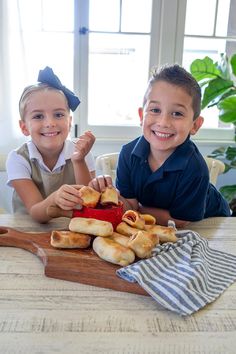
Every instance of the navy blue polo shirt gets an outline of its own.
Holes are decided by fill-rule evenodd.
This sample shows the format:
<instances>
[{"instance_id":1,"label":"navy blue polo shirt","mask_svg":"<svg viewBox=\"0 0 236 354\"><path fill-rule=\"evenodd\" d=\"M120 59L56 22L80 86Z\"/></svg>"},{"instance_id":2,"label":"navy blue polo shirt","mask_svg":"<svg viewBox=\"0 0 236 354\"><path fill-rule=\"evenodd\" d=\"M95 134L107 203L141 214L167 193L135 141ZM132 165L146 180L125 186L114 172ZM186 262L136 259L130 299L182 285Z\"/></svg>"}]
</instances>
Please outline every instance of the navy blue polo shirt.
<instances>
[{"instance_id":1,"label":"navy blue polo shirt","mask_svg":"<svg viewBox=\"0 0 236 354\"><path fill-rule=\"evenodd\" d=\"M150 151L150 145L143 136L142 136L123 146L118 161L116 185L122 196L128 199L135 199L144 206L149 207L154 207L168 210L173 218L189 221L195 221L212 216L230 216L230 209L226 201L219 192L209 181L209 171L204 159L196 146L188 137L184 143L177 147L161 167L154 172L150 168L148 162L148 158Z\"/></svg>"}]
</instances>

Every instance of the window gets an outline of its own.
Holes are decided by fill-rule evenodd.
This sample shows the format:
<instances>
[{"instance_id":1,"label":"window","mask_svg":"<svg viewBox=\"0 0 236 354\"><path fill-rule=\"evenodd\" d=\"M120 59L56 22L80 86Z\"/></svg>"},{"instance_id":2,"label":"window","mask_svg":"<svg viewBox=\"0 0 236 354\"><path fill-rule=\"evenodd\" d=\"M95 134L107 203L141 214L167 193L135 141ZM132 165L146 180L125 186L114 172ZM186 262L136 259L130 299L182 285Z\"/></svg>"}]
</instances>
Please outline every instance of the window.
<instances>
[{"instance_id":1,"label":"window","mask_svg":"<svg viewBox=\"0 0 236 354\"><path fill-rule=\"evenodd\" d=\"M64 84L78 94L82 103L74 114L74 122L78 129L78 133L91 128L99 140L129 140L142 133L139 126L138 107L141 105L150 70L153 65L178 62L188 69L191 60L207 55L217 58L219 53L225 51L230 55L236 52L236 0L133 0L33 0L12 0L7 2L9 8L10 24L10 37L9 41L11 56L9 64L13 69L11 80L14 99L12 106L16 109L14 116L18 117L17 104L23 87L36 81L39 70L50 65ZM219 124L216 112L210 112L210 117L206 118L205 129L201 129L198 138L209 139L226 139L231 137L233 129L223 129L219 132Z\"/></svg>"},{"instance_id":2,"label":"window","mask_svg":"<svg viewBox=\"0 0 236 354\"><path fill-rule=\"evenodd\" d=\"M214 61L218 61L220 58L220 53L227 53L228 57L229 57L236 52L236 23L235 19L236 9L236 0L201 0L197 1L193 0L187 0L187 2L183 55L183 66L187 69L189 69L191 62L197 58L203 58L207 56L211 57ZM233 128L228 125L225 125L218 120L218 111L216 107L207 108L202 111L205 121L203 127L206 129L200 129L199 134L200 138L206 139L209 134L209 129L211 129L210 133L212 138L219 138L219 132L222 140L232 137L233 139Z\"/></svg>"}]
</instances>

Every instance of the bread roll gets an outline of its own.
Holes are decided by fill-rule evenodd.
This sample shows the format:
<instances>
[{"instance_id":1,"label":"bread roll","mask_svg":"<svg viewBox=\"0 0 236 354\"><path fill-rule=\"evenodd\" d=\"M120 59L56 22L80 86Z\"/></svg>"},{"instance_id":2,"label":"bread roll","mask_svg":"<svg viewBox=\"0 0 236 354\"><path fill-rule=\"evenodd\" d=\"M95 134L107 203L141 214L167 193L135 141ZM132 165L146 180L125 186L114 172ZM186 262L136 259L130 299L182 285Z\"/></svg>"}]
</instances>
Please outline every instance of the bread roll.
<instances>
[{"instance_id":1,"label":"bread roll","mask_svg":"<svg viewBox=\"0 0 236 354\"><path fill-rule=\"evenodd\" d=\"M111 223L106 221L99 220L91 218L75 217L73 218L72 218L69 224L69 230L72 231L76 232L90 234L88 235L100 236L104 237L111 236L113 232L113 227Z\"/></svg>"},{"instance_id":2,"label":"bread roll","mask_svg":"<svg viewBox=\"0 0 236 354\"><path fill-rule=\"evenodd\" d=\"M145 225L152 225L156 224L156 220L155 217L151 216L153 215L147 214L140 214L141 216L145 221Z\"/></svg>"},{"instance_id":3,"label":"bread roll","mask_svg":"<svg viewBox=\"0 0 236 354\"><path fill-rule=\"evenodd\" d=\"M84 186L79 190L80 194L80 198L81 198L83 202L82 205L88 207L95 208L98 203L100 199L100 193L91 187L87 186Z\"/></svg>"},{"instance_id":4,"label":"bread roll","mask_svg":"<svg viewBox=\"0 0 236 354\"><path fill-rule=\"evenodd\" d=\"M137 228L132 227L125 222L122 221L122 222L118 224L116 228L116 232L117 232L123 235L127 236L131 236L139 231L139 229Z\"/></svg>"},{"instance_id":5,"label":"bread roll","mask_svg":"<svg viewBox=\"0 0 236 354\"><path fill-rule=\"evenodd\" d=\"M137 233L130 237L128 244L128 247L132 249L139 258L147 258L151 256L152 249L159 243L159 239L157 235L156 234L152 234L144 231L138 231Z\"/></svg>"},{"instance_id":6,"label":"bread roll","mask_svg":"<svg viewBox=\"0 0 236 354\"><path fill-rule=\"evenodd\" d=\"M118 233L117 232L113 232L113 233L109 238L118 243L126 247L128 247L129 237Z\"/></svg>"},{"instance_id":7,"label":"bread roll","mask_svg":"<svg viewBox=\"0 0 236 354\"><path fill-rule=\"evenodd\" d=\"M130 249L116 242L109 237L107 238L100 237L96 237L93 242L93 249L98 256L104 260L121 266L126 266L134 262L135 258L135 256L134 252Z\"/></svg>"},{"instance_id":8,"label":"bread roll","mask_svg":"<svg viewBox=\"0 0 236 354\"><path fill-rule=\"evenodd\" d=\"M145 230L151 233L155 234L159 236L159 240L160 244L168 242L175 242L177 241L177 237L175 233L175 228L169 226L167 227L159 225L146 225L145 228Z\"/></svg>"},{"instance_id":9,"label":"bread roll","mask_svg":"<svg viewBox=\"0 0 236 354\"><path fill-rule=\"evenodd\" d=\"M106 187L106 189L101 193L100 202L101 205L116 205L116 207L119 203L118 197L118 193L116 189L117 188L111 187Z\"/></svg>"},{"instance_id":10,"label":"bread roll","mask_svg":"<svg viewBox=\"0 0 236 354\"><path fill-rule=\"evenodd\" d=\"M91 236L84 234L68 231L52 231L51 236L51 244L53 247L60 248L85 248L89 247L91 240Z\"/></svg>"},{"instance_id":11,"label":"bread roll","mask_svg":"<svg viewBox=\"0 0 236 354\"><path fill-rule=\"evenodd\" d=\"M142 230L143 228L144 230L145 221L137 211L133 210L128 210L123 214L122 221L126 222L127 224L131 226Z\"/></svg>"}]
</instances>

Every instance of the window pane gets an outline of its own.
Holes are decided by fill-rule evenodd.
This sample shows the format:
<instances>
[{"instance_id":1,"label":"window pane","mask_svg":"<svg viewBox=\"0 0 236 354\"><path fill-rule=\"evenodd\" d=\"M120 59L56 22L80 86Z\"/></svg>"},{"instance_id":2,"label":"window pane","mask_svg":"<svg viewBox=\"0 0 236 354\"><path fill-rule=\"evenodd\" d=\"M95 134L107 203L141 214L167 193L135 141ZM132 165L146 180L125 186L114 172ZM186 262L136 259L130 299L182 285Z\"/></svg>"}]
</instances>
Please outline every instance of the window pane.
<instances>
[{"instance_id":1,"label":"window pane","mask_svg":"<svg viewBox=\"0 0 236 354\"><path fill-rule=\"evenodd\" d=\"M122 3L122 13L121 30L124 32L150 32L151 26L151 16L152 4L152 0L123 0Z\"/></svg>"},{"instance_id":2,"label":"window pane","mask_svg":"<svg viewBox=\"0 0 236 354\"><path fill-rule=\"evenodd\" d=\"M188 0L187 3L186 21L185 26L185 34L190 35L213 35L214 25L215 12L216 0Z\"/></svg>"},{"instance_id":3,"label":"window pane","mask_svg":"<svg viewBox=\"0 0 236 354\"><path fill-rule=\"evenodd\" d=\"M119 31L120 21L120 0L89 0L89 29L92 31L109 31L114 32Z\"/></svg>"},{"instance_id":4,"label":"window pane","mask_svg":"<svg viewBox=\"0 0 236 354\"><path fill-rule=\"evenodd\" d=\"M219 39L211 38L213 39L195 38L190 38L186 37L184 41L183 65L186 69L189 69L191 62L196 59L201 59L205 57L205 56L209 56L210 57L215 61L219 60L220 54L226 51L226 45L227 41L223 39Z\"/></svg>"},{"instance_id":5,"label":"window pane","mask_svg":"<svg viewBox=\"0 0 236 354\"><path fill-rule=\"evenodd\" d=\"M74 0L43 0L43 29L49 31L73 31L74 27Z\"/></svg>"},{"instance_id":6,"label":"window pane","mask_svg":"<svg viewBox=\"0 0 236 354\"><path fill-rule=\"evenodd\" d=\"M88 120L90 125L125 126L139 126L139 121L137 111L139 106L142 106L142 101L148 78L149 53L150 37L145 35L97 34L90 34L89 43L89 79L88 100L89 104L88 111Z\"/></svg>"},{"instance_id":7,"label":"window pane","mask_svg":"<svg viewBox=\"0 0 236 354\"><path fill-rule=\"evenodd\" d=\"M13 107L15 120L19 120L18 109L18 101L24 87L30 84L36 83L39 71L40 70L47 66L51 67L55 73L60 79L62 83L70 89L73 90L73 34L69 33L65 34L59 33L54 34L52 33L39 32L35 33L24 33L24 56L19 55L22 49L20 42L16 39L14 35L10 38L10 49L11 53L9 65L11 66L12 77L10 78L14 85L12 85L12 91L14 98ZM50 50L53 48L61 48L63 44L63 50L58 56L58 50ZM20 129L15 124L16 132ZM16 58L18 59L16 64ZM26 69L24 70L20 70L19 69Z\"/></svg>"},{"instance_id":8,"label":"window pane","mask_svg":"<svg viewBox=\"0 0 236 354\"><path fill-rule=\"evenodd\" d=\"M219 0L218 9L217 22L216 31L216 35L219 36L227 36L228 32L228 22L229 16L230 2L232 1L228 0Z\"/></svg>"},{"instance_id":9,"label":"window pane","mask_svg":"<svg viewBox=\"0 0 236 354\"><path fill-rule=\"evenodd\" d=\"M42 19L41 4L41 0L30 1L28 0L19 0L19 4L18 7L16 1L8 1L9 12L11 20L10 22L10 26L12 30L14 30L18 31L19 29L19 24L24 31L24 29L33 30L41 30ZM19 8L19 13L18 11Z\"/></svg>"}]
</instances>

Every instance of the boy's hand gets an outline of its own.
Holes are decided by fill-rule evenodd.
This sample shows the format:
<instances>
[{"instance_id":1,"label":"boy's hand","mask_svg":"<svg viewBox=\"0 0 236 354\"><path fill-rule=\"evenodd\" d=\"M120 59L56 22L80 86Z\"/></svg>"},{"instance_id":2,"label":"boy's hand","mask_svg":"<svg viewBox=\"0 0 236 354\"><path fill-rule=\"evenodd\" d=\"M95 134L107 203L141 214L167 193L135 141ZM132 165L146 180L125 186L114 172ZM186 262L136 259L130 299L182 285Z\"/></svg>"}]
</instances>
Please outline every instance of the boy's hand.
<instances>
[{"instance_id":1,"label":"boy's hand","mask_svg":"<svg viewBox=\"0 0 236 354\"><path fill-rule=\"evenodd\" d=\"M75 161L83 161L85 157L91 149L95 141L95 137L92 133L91 131L87 131L79 137L77 141L75 143L75 150L73 155L72 156L72 162Z\"/></svg>"},{"instance_id":2,"label":"boy's hand","mask_svg":"<svg viewBox=\"0 0 236 354\"><path fill-rule=\"evenodd\" d=\"M99 192L103 192L104 191L106 187L113 187L112 179L111 176L107 175L101 175L93 179L89 182L89 186L93 188Z\"/></svg>"}]
</instances>

